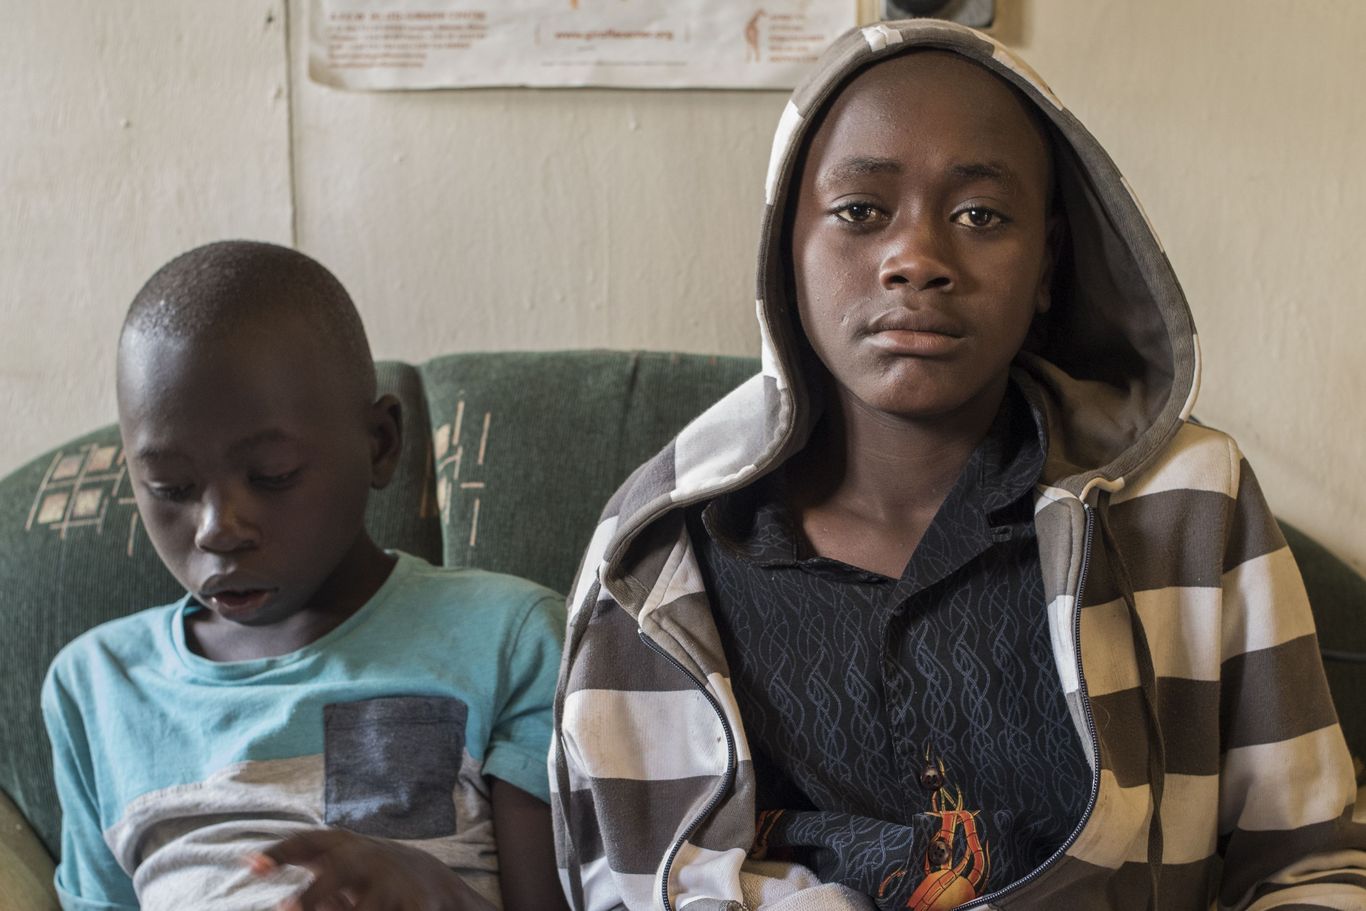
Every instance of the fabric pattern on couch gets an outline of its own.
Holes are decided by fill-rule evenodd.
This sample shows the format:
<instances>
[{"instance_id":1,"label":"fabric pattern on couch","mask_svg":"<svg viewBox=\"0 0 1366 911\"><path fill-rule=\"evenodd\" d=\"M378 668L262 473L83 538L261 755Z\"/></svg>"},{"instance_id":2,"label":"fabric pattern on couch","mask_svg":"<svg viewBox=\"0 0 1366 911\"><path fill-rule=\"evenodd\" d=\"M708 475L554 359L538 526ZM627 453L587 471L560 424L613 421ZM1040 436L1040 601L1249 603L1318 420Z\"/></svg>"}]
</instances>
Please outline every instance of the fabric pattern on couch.
<instances>
[{"instance_id":1,"label":"fabric pattern on couch","mask_svg":"<svg viewBox=\"0 0 1366 911\"><path fill-rule=\"evenodd\" d=\"M757 359L618 352L550 352L542 353L471 353L437 358L421 367L432 419L435 488L442 517L445 565L468 565L525 576L558 592L567 592L603 505L619 483L706 407L758 371Z\"/></svg>"}]
</instances>

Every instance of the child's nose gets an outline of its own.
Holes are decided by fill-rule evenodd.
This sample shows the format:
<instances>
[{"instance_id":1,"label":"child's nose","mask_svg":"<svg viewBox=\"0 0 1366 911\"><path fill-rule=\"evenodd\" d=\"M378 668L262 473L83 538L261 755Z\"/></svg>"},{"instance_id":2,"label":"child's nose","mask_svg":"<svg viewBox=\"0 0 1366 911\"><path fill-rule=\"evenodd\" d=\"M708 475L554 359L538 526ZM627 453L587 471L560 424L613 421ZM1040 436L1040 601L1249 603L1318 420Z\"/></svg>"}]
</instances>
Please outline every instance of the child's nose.
<instances>
[{"instance_id":1,"label":"child's nose","mask_svg":"<svg viewBox=\"0 0 1366 911\"><path fill-rule=\"evenodd\" d=\"M955 277L949 255L949 242L943 226L935 224L931 218L907 218L900 224L894 224L887 235L888 241L879 273L881 287L890 291L915 290L950 290L954 287Z\"/></svg>"},{"instance_id":2,"label":"child's nose","mask_svg":"<svg viewBox=\"0 0 1366 911\"><path fill-rule=\"evenodd\" d=\"M195 545L201 550L218 553L232 552L255 545L259 539L259 534L254 524L250 522L245 513L240 499L224 493L207 491L201 500L195 537Z\"/></svg>"}]
</instances>

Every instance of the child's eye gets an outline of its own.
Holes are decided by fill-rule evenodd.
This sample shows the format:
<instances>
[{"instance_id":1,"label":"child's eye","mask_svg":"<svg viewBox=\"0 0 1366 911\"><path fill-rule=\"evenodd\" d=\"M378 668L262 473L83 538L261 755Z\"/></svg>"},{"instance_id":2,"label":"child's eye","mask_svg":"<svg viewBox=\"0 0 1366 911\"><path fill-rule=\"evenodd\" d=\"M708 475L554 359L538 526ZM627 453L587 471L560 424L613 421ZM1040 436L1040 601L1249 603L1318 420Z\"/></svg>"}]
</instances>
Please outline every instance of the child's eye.
<instances>
[{"instance_id":1,"label":"child's eye","mask_svg":"<svg viewBox=\"0 0 1366 911\"><path fill-rule=\"evenodd\" d=\"M989 208L977 206L972 206L959 211L953 217L953 222L975 228L993 228L1005 223L1006 219L998 212Z\"/></svg>"},{"instance_id":2,"label":"child's eye","mask_svg":"<svg viewBox=\"0 0 1366 911\"><path fill-rule=\"evenodd\" d=\"M287 472L276 474L254 474L249 478L254 485L270 490L280 490L288 488L296 479L301 469L295 469Z\"/></svg>"},{"instance_id":3,"label":"child's eye","mask_svg":"<svg viewBox=\"0 0 1366 911\"><path fill-rule=\"evenodd\" d=\"M184 484L180 485L170 484L147 483L145 487L155 499L171 502L181 502L188 498L192 490L192 485Z\"/></svg>"},{"instance_id":4,"label":"child's eye","mask_svg":"<svg viewBox=\"0 0 1366 911\"><path fill-rule=\"evenodd\" d=\"M879 219L883 214L876 206L866 203L852 203L840 207L834 211L835 215L843 221L855 224L867 224Z\"/></svg>"}]
</instances>

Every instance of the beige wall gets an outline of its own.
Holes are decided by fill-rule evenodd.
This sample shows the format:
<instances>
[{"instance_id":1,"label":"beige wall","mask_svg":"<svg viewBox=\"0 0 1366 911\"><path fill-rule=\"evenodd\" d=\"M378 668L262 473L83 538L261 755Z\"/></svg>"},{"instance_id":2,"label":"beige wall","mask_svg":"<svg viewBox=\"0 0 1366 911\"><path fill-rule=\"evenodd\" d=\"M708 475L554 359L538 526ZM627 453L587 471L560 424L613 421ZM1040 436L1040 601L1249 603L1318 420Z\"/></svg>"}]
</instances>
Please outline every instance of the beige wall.
<instances>
[{"instance_id":1,"label":"beige wall","mask_svg":"<svg viewBox=\"0 0 1366 911\"><path fill-rule=\"evenodd\" d=\"M785 99L774 93L490 90L350 95L313 85L303 76L305 0L98 2L94 0L1 0L5 24L0 33L0 398L7 429L0 441L0 473L112 417L112 347L125 303L152 269L188 246L229 235L295 243L333 268L357 297L378 356L415 360L455 349L622 347L752 353L752 258L769 134ZM1366 2L1323 0L1289 6L1277 0L999 0L998 36L1021 51L1107 146L1141 196L1182 278L1201 332L1207 371L1198 415L1241 439L1277 511L1366 569L1366 256L1357 250L1366 234L1366 65L1356 36L1366 35Z\"/></svg>"}]
</instances>

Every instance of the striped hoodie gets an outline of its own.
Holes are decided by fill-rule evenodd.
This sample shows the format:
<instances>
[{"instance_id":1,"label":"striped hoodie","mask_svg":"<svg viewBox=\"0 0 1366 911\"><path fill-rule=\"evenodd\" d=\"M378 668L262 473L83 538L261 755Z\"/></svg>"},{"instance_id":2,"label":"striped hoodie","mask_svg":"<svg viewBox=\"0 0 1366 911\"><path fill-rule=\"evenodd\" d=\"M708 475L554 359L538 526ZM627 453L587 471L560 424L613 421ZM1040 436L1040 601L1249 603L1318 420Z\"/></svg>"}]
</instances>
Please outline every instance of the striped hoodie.
<instances>
[{"instance_id":1,"label":"striped hoodie","mask_svg":"<svg viewBox=\"0 0 1366 911\"><path fill-rule=\"evenodd\" d=\"M784 215L815 115L861 67L917 47L955 51L1019 88L1049 122L1072 250L1049 341L1038 354L1020 354L1011 375L1044 417L1049 445L1035 513L1055 669L1094 776L1086 813L1058 852L1029 876L971 903L970 907L1010 909L1366 909L1366 814L1356 810L1353 768L1324 679L1311 614L1296 566L1235 442L1190 418L1199 384L1200 352L1189 309L1159 241L1112 160L1035 73L987 35L938 21L888 22L849 32L830 48L782 112L768 171L756 305L762 334L762 371L703 414L627 480L605 508L571 596L568 640L556 700L557 739L550 756L558 856L568 893L578 910L871 908L869 900L793 866L747 857L755 836L755 780L746 735L681 508L747 485L802 447L817 410L798 370L799 335L780 250Z\"/></svg>"}]
</instances>

